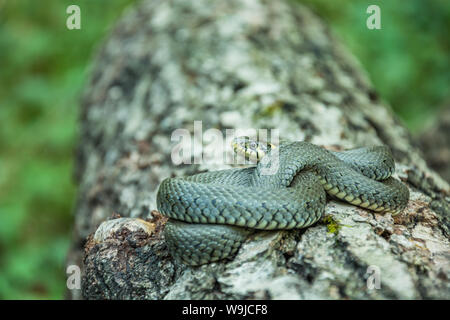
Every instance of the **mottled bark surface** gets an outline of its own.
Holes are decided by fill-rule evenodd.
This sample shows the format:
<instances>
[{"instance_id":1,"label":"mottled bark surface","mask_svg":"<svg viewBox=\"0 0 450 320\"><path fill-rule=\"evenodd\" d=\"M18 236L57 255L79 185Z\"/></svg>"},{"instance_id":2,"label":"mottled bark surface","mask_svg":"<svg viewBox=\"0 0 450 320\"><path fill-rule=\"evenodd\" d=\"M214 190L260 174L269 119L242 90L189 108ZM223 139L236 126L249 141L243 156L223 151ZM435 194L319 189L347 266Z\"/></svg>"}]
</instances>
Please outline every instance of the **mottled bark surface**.
<instances>
[{"instance_id":1,"label":"mottled bark surface","mask_svg":"<svg viewBox=\"0 0 450 320\"><path fill-rule=\"evenodd\" d=\"M79 185L73 245L67 263L83 265L83 289L70 292L73 298L175 299L272 298L300 299L319 298L450 298L448 184L427 167L418 150L412 145L409 133L380 99L356 61L334 38L325 24L304 7L285 1L251 0L212 1L148 0L127 11L99 52L82 104L80 141L77 156L77 178ZM195 120L202 120L203 130L214 128L224 131L228 128L278 128L282 139L308 141L330 148L341 149L385 143L391 148L397 162L397 174L410 188L411 200L404 213L394 218L389 214L378 214L335 201L329 201L324 219L308 229L285 232L268 232L257 235L245 243L234 260L197 267L187 267L172 261L161 233L165 220L156 211L155 195L159 184L165 177L223 168L228 166L203 164L175 166L171 160L171 134L175 129L184 128L193 132ZM374 268L380 271L381 289L369 289L366 283ZM127 218L109 220L97 228L115 213ZM207 156L216 152L211 147L204 151Z\"/></svg>"},{"instance_id":2,"label":"mottled bark surface","mask_svg":"<svg viewBox=\"0 0 450 320\"><path fill-rule=\"evenodd\" d=\"M447 181L450 181L450 107L450 103L447 103L442 109L433 123L427 127L427 128L419 138L420 147L423 151L423 155L429 166L439 173L441 177Z\"/></svg>"}]
</instances>

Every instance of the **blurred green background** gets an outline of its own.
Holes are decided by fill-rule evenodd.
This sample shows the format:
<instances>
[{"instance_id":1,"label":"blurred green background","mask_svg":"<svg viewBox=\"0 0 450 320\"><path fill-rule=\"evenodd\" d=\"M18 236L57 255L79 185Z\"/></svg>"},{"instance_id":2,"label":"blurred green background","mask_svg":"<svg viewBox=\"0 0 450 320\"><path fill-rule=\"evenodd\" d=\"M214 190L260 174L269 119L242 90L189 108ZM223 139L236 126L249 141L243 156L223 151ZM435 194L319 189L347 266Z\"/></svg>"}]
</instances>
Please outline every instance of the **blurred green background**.
<instances>
[{"instance_id":1,"label":"blurred green background","mask_svg":"<svg viewBox=\"0 0 450 320\"><path fill-rule=\"evenodd\" d=\"M111 26L126 6L136 1L130 0L87 0L83 1L47 0L43 1L25 0L0 0L0 299L63 299L65 288L65 256L70 243L73 207L76 189L72 179L74 148L76 142L78 105L83 86L88 76L93 55ZM366 9L373 1L346 1L306 0L305 3L326 20L333 30L361 61L382 97L390 103L396 112L414 134L420 134L425 124L433 119L448 97L450 68L449 59L450 1L403 0L375 1L381 7L382 30L369 31L366 27ZM71 4L77 4L81 7L82 30L66 30L66 7Z\"/></svg>"}]
</instances>

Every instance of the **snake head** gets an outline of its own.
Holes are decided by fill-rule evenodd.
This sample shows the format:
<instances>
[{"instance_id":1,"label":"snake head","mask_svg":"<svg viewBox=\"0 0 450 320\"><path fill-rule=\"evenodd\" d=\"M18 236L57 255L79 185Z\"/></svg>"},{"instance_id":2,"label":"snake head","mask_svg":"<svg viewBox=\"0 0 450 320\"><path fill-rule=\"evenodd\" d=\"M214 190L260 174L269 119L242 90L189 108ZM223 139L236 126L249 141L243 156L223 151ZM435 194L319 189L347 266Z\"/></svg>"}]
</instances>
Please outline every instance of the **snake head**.
<instances>
[{"instance_id":1,"label":"snake head","mask_svg":"<svg viewBox=\"0 0 450 320\"><path fill-rule=\"evenodd\" d=\"M247 160L257 161L257 162L261 160L271 149L276 147L273 144L265 142L258 141L250 139L250 137L246 136L241 136L233 139L231 144L235 153L243 155Z\"/></svg>"}]
</instances>

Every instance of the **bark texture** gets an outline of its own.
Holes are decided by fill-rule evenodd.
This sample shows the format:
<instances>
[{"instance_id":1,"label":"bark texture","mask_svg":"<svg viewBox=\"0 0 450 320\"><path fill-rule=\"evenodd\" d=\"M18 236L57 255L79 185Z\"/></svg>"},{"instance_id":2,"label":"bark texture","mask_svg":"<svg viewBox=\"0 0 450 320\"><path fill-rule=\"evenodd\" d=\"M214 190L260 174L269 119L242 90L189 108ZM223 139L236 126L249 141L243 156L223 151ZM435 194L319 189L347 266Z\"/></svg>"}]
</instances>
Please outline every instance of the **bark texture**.
<instances>
[{"instance_id":1,"label":"bark texture","mask_svg":"<svg viewBox=\"0 0 450 320\"><path fill-rule=\"evenodd\" d=\"M70 291L71 298L104 299L232 299L236 298L307 299L450 298L449 208L449 185L427 166L419 150L414 147L409 133L380 99L360 66L335 38L324 23L303 6L285 1L251 0L210 1L148 0L127 11L99 52L82 102L80 143L77 153L77 179L79 186L73 245L67 263L83 266L82 290ZM197 267L188 267L177 263L170 256L161 233L166 219L156 212L155 196L159 184L164 178L226 168L226 165L198 164L175 166L171 159L173 130L183 128L193 133L196 120L202 120L203 131L214 127L225 134L227 128L278 128L282 139L308 141L328 148L341 149L385 143L391 148L397 162L396 175L410 187L411 200L404 213L393 218L390 214L378 214L336 201L329 201L324 218L311 228L287 232L267 232L259 234L245 243L234 260ZM381 281L379 290L369 285L378 271ZM213 155L218 151L211 145L204 150L204 156Z\"/></svg>"},{"instance_id":2,"label":"bark texture","mask_svg":"<svg viewBox=\"0 0 450 320\"><path fill-rule=\"evenodd\" d=\"M424 152L425 159L431 168L432 168L444 179L448 182L450 178L450 103L446 103L439 113L436 119L424 132L419 138L420 147Z\"/></svg>"}]
</instances>

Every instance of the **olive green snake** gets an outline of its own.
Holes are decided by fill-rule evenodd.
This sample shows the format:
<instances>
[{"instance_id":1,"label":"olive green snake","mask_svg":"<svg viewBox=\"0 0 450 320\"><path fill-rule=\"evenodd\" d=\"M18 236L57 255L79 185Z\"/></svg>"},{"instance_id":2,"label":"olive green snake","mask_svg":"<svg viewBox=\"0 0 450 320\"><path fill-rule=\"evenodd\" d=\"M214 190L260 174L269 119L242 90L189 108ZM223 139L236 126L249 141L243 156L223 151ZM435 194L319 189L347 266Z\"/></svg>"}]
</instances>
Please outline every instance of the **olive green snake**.
<instances>
[{"instance_id":1,"label":"olive green snake","mask_svg":"<svg viewBox=\"0 0 450 320\"><path fill-rule=\"evenodd\" d=\"M245 137L235 140L235 150L254 155L259 161L254 167L228 169L197 174L185 177L167 178L161 182L157 195L157 207L161 213L169 218L164 230L164 236L170 251L174 257L189 265L199 265L233 257L247 237L256 230L285 230L308 227L318 221L324 213L327 195L373 211L397 214L405 208L409 199L409 191L405 185L391 176L395 169L393 157L387 146L366 147L339 152L330 151L308 142L283 142L277 147L259 142L254 142ZM267 169L276 168L275 172L267 174Z\"/></svg>"}]
</instances>

